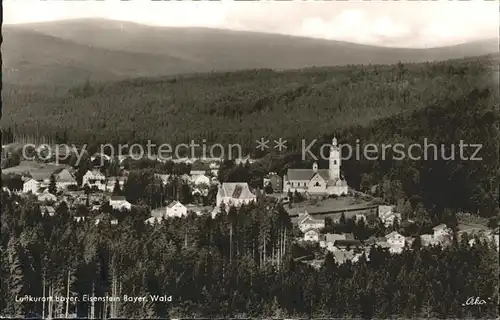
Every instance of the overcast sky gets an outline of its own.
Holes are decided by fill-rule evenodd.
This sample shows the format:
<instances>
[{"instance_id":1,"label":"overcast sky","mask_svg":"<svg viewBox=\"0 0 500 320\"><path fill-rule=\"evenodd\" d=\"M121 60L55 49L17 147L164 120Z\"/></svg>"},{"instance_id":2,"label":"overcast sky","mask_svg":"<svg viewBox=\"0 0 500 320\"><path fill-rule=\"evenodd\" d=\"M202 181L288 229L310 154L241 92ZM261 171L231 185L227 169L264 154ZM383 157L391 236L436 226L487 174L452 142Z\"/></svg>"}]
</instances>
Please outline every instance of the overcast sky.
<instances>
[{"instance_id":1,"label":"overcast sky","mask_svg":"<svg viewBox=\"0 0 500 320\"><path fill-rule=\"evenodd\" d=\"M4 24L10 24L92 17L131 21L150 25L169 26L196 26L290 34L376 45L410 47L429 47L455 44L475 40L498 37L499 23L499 15L498 2L483 0L430 2L426 1L403 1L365 2L357 1L341 2L337 1L327 2L314 1L300 2L238 2L228 1L212 2L132 0L127 2L116 0L92 1L22 0L3 0Z\"/></svg>"}]
</instances>

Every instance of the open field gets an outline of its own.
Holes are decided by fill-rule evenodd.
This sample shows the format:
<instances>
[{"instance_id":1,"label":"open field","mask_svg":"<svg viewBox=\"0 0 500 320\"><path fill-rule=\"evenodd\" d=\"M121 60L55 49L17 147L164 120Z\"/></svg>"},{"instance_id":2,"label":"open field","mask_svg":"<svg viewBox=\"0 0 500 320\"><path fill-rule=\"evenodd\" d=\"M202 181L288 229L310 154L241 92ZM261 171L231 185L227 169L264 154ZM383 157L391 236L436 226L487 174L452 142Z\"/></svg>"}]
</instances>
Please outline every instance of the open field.
<instances>
[{"instance_id":1,"label":"open field","mask_svg":"<svg viewBox=\"0 0 500 320\"><path fill-rule=\"evenodd\" d=\"M308 200L306 200L300 203L293 204L293 206L291 209L285 204L285 209L292 215L298 214L298 213L306 211L311 214L316 214L340 210L350 210L358 208L364 208L373 205L369 202L361 199L356 199L350 196L345 196L347 197L329 198L322 200L318 200L315 204Z\"/></svg>"},{"instance_id":2,"label":"open field","mask_svg":"<svg viewBox=\"0 0 500 320\"><path fill-rule=\"evenodd\" d=\"M38 180L43 179L41 180L50 178L50 175L56 171L61 170L68 167L65 165L58 165L51 163L42 163L31 161L23 161L17 166L1 170L3 174L22 174L28 172L30 173L32 177Z\"/></svg>"},{"instance_id":3,"label":"open field","mask_svg":"<svg viewBox=\"0 0 500 320\"><path fill-rule=\"evenodd\" d=\"M333 220L341 219L340 218L343 212L347 219L354 217L358 214L363 214L368 216L377 214L376 206L369 202L349 196L345 197L331 198L313 204L307 200L297 204L293 204L293 208L290 209L287 204L285 207L291 217L293 223L295 223L299 214L306 211L317 219L324 219L329 216Z\"/></svg>"}]
</instances>

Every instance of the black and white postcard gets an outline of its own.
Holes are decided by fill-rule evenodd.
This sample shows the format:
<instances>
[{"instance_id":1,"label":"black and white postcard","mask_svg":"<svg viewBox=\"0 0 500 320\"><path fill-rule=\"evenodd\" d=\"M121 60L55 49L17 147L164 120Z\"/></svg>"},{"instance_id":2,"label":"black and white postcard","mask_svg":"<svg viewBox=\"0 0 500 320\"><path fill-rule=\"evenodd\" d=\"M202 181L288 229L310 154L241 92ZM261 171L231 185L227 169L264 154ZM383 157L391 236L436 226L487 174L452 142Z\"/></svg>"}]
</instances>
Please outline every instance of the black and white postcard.
<instances>
[{"instance_id":1,"label":"black and white postcard","mask_svg":"<svg viewBox=\"0 0 500 320\"><path fill-rule=\"evenodd\" d=\"M0 318L65 319L493 319L499 318L499 152L500 148L499 65L499 10L497 1L202 1L106 0L98 1L4 0L2 26L1 159Z\"/></svg>"}]
</instances>

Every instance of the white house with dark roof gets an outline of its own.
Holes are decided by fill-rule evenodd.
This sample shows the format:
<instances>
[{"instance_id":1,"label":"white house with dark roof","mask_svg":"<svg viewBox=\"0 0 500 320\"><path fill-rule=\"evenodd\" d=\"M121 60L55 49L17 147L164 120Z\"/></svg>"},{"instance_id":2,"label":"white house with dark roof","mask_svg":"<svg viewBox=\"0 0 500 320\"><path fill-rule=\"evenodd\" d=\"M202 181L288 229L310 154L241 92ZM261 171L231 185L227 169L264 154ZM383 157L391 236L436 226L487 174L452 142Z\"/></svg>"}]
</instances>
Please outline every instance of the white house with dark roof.
<instances>
[{"instance_id":1,"label":"white house with dark roof","mask_svg":"<svg viewBox=\"0 0 500 320\"><path fill-rule=\"evenodd\" d=\"M247 183L237 182L235 183L224 183L219 186L218 192L216 198L216 205L215 209L212 213L212 216L215 216L218 212L218 210L223 203L226 206L240 206L244 204L248 204L256 200L256 196L251 192Z\"/></svg>"},{"instance_id":2,"label":"white house with dark roof","mask_svg":"<svg viewBox=\"0 0 500 320\"><path fill-rule=\"evenodd\" d=\"M168 217L186 217L187 215L187 207L178 201L174 201L167 206L165 216Z\"/></svg>"},{"instance_id":3,"label":"white house with dark roof","mask_svg":"<svg viewBox=\"0 0 500 320\"><path fill-rule=\"evenodd\" d=\"M329 169L319 169L316 161L313 165L312 169L288 169L287 173L284 177L283 192L290 192L306 193L310 195L342 195L348 193L348 186L346 180L342 178L340 173L341 159L340 149L337 144L337 140L335 137L332 141L329 158Z\"/></svg>"}]
</instances>

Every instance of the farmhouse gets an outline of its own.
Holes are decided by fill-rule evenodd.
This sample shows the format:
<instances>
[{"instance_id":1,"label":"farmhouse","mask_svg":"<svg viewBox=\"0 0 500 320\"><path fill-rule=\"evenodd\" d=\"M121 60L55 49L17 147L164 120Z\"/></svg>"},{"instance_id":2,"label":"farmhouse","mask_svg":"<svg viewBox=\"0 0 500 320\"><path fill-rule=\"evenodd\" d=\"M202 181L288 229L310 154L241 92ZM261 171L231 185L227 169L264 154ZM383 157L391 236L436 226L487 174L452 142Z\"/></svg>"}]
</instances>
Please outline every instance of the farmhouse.
<instances>
[{"instance_id":1,"label":"farmhouse","mask_svg":"<svg viewBox=\"0 0 500 320\"><path fill-rule=\"evenodd\" d=\"M341 158L340 149L337 144L337 140L335 137L332 141L329 158L329 169L318 169L318 164L314 162L312 169L288 169L287 174L284 178L284 192L293 192L304 193L312 196L335 195L343 195L348 193L348 186L346 181L341 177L340 170L340 166Z\"/></svg>"},{"instance_id":2,"label":"farmhouse","mask_svg":"<svg viewBox=\"0 0 500 320\"><path fill-rule=\"evenodd\" d=\"M187 216L187 208L183 204L178 201L174 201L168 205L166 209L166 217L183 217Z\"/></svg>"}]
</instances>

